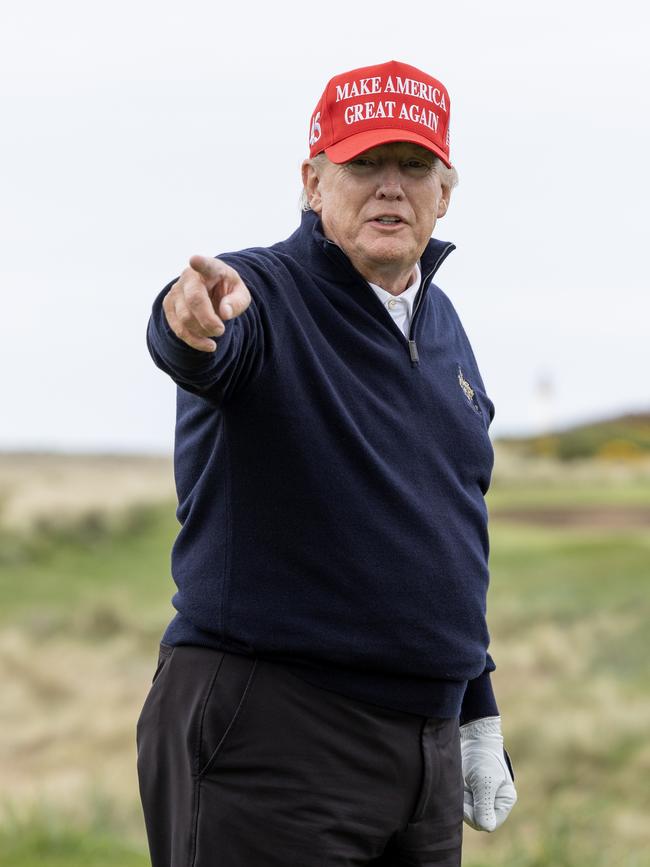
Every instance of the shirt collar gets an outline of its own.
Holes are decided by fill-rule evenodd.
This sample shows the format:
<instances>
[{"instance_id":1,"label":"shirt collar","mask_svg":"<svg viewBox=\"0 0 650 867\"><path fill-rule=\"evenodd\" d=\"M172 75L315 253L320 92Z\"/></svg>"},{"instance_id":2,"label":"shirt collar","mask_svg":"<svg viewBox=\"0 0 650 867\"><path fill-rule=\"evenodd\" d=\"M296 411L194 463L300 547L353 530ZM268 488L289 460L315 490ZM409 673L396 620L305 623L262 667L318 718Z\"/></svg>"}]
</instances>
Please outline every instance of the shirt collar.
<instances>
[{"instance_id":1,"label":"shirt collar","mask_svg":"<svg viewBox=\"0 0 650 867\"><path fill-rule=\"evenodd\" d=\"M399 299L407 304L409 318L411 317L413 309L413 305L421 284L422 276L419 263L416 263L413 278L411 282L407 288L397 295L393 295L378 285L373 283L369 283L372 289L374 290L382 304L387 305L390 300L395 299Z\"/></svg>"}]
</instances>

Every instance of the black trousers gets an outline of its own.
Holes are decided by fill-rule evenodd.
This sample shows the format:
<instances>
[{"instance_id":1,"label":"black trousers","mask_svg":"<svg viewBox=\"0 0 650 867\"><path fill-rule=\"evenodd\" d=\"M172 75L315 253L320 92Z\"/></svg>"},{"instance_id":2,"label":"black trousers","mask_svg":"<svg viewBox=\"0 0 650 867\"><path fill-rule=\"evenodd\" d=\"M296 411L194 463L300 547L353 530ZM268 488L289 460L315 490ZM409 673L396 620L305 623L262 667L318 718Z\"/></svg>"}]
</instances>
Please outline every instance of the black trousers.
<instances>
[{"instance_id":1,"label":"black trousers","mask_svg":"<svg viewBox=\"0 0 650 867\"><path fill-rule=\"evenodd\" d=\"M463 796L458 721L425 717L379 708L306 683L281 665L199 647L161 645L159 664L137 725L139 783L153 867L350 867L354 865L459 867L461 859Z\"/></svg>"}]
</instances>

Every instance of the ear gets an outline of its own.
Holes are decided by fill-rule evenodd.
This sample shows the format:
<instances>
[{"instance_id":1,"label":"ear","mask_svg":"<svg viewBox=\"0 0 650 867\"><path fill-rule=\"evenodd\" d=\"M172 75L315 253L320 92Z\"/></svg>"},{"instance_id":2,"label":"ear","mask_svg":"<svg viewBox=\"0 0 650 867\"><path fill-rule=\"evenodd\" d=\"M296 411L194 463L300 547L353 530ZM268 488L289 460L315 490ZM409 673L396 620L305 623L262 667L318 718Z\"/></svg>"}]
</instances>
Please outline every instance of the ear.
<instances>
[{"instance_id":1,"label":"ear","mask_svg":"<svg viewBox=\"0 0 650 867\"><path fill-rule=\"evenodd\" d=\"M319 176L316 169L309 160L304 160L301 169L303 186L305 191L311 208L315 213L320 214L322 210L322 200L320 190Z\"/></svg>"},{"instance_id":2,"label":"ear","mask_svg":"<svg viewBox=\"0 0 650 867\"><path fill-rule=\"evenodd\" d=\"M442 194L438 204L437 217L438 219L444 217L447 212L449 205L451 194L451 190L448 186L442 185Z\"/></svg>"}]
</instances>

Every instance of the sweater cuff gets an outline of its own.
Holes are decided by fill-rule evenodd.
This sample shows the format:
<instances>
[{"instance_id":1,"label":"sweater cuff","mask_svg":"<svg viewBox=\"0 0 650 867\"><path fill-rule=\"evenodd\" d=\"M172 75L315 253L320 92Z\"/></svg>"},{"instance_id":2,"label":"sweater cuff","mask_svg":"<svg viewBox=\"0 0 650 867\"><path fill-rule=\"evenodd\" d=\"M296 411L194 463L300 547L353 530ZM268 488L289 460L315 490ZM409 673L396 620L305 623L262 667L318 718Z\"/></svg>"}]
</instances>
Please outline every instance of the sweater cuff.
<instances>
[{"instance_id":1,"label":"sweater cuff","mask_svg":"<svg viewBox=\"0 0 650 867\"><path fill-rule=\"evenodd\" d=\"M489 671L485 671L478 677L468 682L461 707L460 720L460 726L477 719L498 716L499 712L493 690Z\"/></svg>"}]
</instances>

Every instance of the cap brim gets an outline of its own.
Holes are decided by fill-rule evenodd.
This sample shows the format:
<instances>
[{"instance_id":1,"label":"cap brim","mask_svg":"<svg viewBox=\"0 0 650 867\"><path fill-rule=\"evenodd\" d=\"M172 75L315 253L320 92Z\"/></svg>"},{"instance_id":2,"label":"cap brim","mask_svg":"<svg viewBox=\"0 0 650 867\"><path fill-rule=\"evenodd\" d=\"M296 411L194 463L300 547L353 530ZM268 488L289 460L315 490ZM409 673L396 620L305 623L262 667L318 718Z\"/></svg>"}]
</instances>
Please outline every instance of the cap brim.
<instances>
[{"instance_id":1,"label":"cap brim","mask_svg":"<svg viewBox=\"0 0 650 867\"><path fill-rule=\"evenodd\" d=\"M353 159L365 151L373 147L394 142L409 142L417 144L436 154L449 169L452 165L444 151L424 136L402 129L386 129L382 128L364 131L351 136L325 149L325 153L332 163L343 163Z\"/></svg>"}]
</instances>

